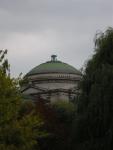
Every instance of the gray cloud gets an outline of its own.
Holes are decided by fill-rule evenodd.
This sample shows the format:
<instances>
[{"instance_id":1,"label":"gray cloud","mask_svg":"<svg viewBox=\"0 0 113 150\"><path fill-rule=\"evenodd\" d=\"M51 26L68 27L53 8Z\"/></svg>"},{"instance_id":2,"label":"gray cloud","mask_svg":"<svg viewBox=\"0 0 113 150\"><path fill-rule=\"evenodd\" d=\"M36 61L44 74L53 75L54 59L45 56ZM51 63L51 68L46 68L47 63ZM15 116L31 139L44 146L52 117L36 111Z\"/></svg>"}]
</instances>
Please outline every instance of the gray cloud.
<instances>
[{"instance_id":1,"label":"gray cloud","mask_svg":"<svg viewBox=\"0 0 113 150\"><path fill-rule=\"evenodd\" d=\"M105 30L109 26L113 26L113 4L112 0L9 0L0 0L0 49L5 48L9 49L9 59L11 63L12 67L12 71L15 76L20 72L26 73L30 69L34 66L39 64L49 59L49 56L54 53L58 55L61 60L69 63L73 65L78 68L79 68L83 65L85 60L90 57L93 52L93 39L95 34L97 30Z\"/></svg>"}]
</instances>

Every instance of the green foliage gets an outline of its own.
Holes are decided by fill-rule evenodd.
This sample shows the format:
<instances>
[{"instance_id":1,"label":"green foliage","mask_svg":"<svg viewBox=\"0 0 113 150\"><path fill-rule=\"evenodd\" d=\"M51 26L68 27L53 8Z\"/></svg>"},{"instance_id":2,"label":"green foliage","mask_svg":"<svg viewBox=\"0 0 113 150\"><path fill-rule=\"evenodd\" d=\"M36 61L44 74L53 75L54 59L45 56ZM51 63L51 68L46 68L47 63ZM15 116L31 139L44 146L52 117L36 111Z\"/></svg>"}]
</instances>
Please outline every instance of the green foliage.
<instances>
[{"instance_id":1,"label":"green foliage","mask_svg":"<svg viewBox=\"0 0 113 150\"><path fill-rule=\"evenodd\" d=\"M58 117L59 121L62 121L64 123L69 123L69 125L72 121L75 114L75 107L73 103L71 103L63 101L59 101L59 102L54 103L52 106L56 113L57 115L57 119Z\"/></svg>"},{"instance_id":2,"label":"green foliage","mask_svg":"<svg viewBox=\"0 0 113 150\"><path fill-rule=\"evenodd\" d=\"M43 127L49 134L48 136L41 139L39 143L41 147L41 150L55 150L59 149L60 150L69 150L70 144L70 134L72 123L72 121L75 115L75 108L73 104L71 103L62 101L51 104L47 105L49 104L44 103L44 100L42 99L37 98L36 107L38 114L40 114L44 121L44 125Z\"/></svg>"},{"instance_id":3,"label":"green foliage","mask_svg":"<svg viewBox=\"0 0 113 150\"><path fill-rule=\"evenodd\" d=\"M57 129L58 127L56 134L55 133L56 137L56 142L57 140L56 147L55 145L56 150L58 149L65 150L70 150L71 146L71 142L70 144L71 138L71 133L72 123L75 116L76 111L75 106L73 103L71 103L64 101L59 101L55 103L52 106L53 110L54 109L56 116L56 117L58 121L56 125Z\"/></svg>"},{"instance_id":4,"label":"green foliage","mask_svg":"<svg viewBox=\"0 0 113 150\"><path fill-rule=\"evenodd\" d=\"M7 49L5 50L0 50L0 68L2 72L2 73L6 74L7 71L9 71L9 67L8 60L6 59L4 59L7 53Z\"/></svg>"},{"instance_id":5,"label":"green foliage","mask_svg":"<svg viewBox=\"0 0 113 150\"><path fill-rule=\"evenodd\" d=\"M31 109L31 105L24 104L27 102L22 103L21 96L18 90L18 84L17 86L18 81L14 79L11 79L8 73L9 67L8 61L6 60L5 59L5 54L7 54L7 51L0 51L0 150L33 150L38 150L39 149L38 142L38 138L45 135L44 134L40 129L43 123L43 122L38 115L39 114L36 114L34 109ZM26 108L25 106L26 106L28 107Z\"/></svg>"},{"instance_id":6,"label":"green foliage","mask_svg":"<svg viewBox=\"0 0 113 150\"><path fill-rule=\"evenodd\" d=\"M74 123L73 126L73 149L76 147L77 150L85 149L90 150L102 150L107 149L109 150L113 148L113 116L113 64L113 29L109 28L106 32L97 37L95 43L95 53L92 58L92 59L88 61L86 68L84 72L83 79L81 83L81 87L82 91L78 104L78 112Z\"/></svg>"}]
</instances>

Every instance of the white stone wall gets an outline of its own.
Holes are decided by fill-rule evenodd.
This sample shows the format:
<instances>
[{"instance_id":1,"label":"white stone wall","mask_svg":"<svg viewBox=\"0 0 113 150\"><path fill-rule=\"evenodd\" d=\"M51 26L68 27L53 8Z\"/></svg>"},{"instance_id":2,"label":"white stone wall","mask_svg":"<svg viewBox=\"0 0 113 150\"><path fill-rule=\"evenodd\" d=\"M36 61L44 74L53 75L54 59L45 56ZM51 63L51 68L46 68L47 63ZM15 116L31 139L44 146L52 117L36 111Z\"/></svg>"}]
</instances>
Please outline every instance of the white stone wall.
<instances>
[{"instance_id":1,"label":"white stone wall","mask_svg":"<svg viewBox=\"0 0 113 150\"><path fill-rule=\"evenodd\" d=\"M71 79L75 80L80 79L81 76L76 74L69 74L59 73L61 74L57 73L52 73L54 74L50 73L52 74L48 73L50 74L42 74L32 75L27 78L31 80L36 80L49 79Z\"/></svg>"},{"instance_id":2,"label":"white stone wall","mask_svg":"<svg viewBox=\"0 0 113 150\"><path fill-rule=\"evenodd\" d=\"M64 82L66 83L59 83L57 80L56 83L50 83L50 82L48 83L44 83L36 84L36 86L42 88L43 89L44 88L52 90L53 89L71 89L75 87L76 86L77 86L75 82L73 83L66 82L68 83Z\"/></svg>"},{"instance_id":3,"label":"white stone wall","mask_svg":"<svg viewBox=\"0 0 113 150\"><path fill-rule=\"evenodd\" d=\"M35 88L32 87L33 88L26 88L23 92L23 94L27 95L31 94L35 94L41 92L40 89L45 90L45 91L48 90L62 89L67 90L73 89L77 87L78 81L82 80L80 75L70 74L43 74L41 75L37 75L29 76L28 79L30 83L31 86L34 86ZM62 101L62 100L69 101L69 94L67 93L60 92L56 93L51 93L51 97L49 98L51 102L54 102L59 100ZM49 97L48 94L42 94L41 97L45 99L47 99ZM36 88L37 86L37 89L34 89Z\"/></svg>"}]
</instances>

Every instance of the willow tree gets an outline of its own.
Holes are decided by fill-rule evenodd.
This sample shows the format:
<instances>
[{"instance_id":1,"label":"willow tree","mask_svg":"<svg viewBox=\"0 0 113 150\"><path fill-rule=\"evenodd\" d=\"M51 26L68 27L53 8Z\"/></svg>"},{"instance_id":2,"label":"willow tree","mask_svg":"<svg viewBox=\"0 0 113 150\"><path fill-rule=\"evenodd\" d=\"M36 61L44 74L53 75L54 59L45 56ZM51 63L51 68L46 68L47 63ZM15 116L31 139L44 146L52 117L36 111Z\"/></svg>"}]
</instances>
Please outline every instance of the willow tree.
<instances>
[{"instance_id":1,"label":"willow tree","mask_svg":"<svg viewBox=\"0 0 113 150\"><path fill-rule=\"evenodd\" d=\"M96 37L95 44L95 52L93 56L88 62L85 69L82 82L81 83L81 93L78 104L78 111L73 128L73 144L72 149L75 149L75 146L77 150L85 149L88 150L107 150L105 149L109 150L113 148L113 29L109 28L105 33L98 34Z\"/></svg>"}]
</instances>

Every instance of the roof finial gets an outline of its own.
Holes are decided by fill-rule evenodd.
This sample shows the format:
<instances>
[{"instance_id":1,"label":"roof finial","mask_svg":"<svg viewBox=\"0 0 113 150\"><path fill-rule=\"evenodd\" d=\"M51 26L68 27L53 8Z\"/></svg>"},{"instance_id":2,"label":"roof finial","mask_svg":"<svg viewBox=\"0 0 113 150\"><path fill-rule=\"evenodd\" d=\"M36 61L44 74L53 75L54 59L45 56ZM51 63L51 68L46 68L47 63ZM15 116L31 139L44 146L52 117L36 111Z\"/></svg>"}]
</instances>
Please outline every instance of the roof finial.
<instances>
[{"instance_id":1,"label":"roof finial","mask_svg":"<svg viewBox=\"0 0 113 150\"><path fill-rule=\"evenodd\" d=\"M55 62L56 60L57 62L57 55L51 55L51 61Z\"/></svg>"}]
</instances>

